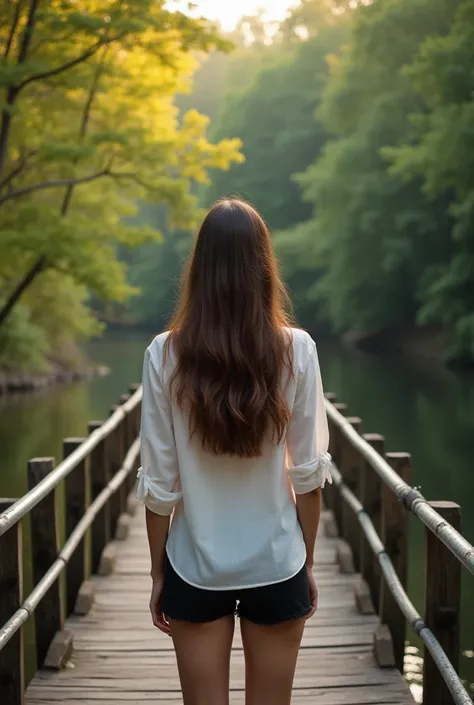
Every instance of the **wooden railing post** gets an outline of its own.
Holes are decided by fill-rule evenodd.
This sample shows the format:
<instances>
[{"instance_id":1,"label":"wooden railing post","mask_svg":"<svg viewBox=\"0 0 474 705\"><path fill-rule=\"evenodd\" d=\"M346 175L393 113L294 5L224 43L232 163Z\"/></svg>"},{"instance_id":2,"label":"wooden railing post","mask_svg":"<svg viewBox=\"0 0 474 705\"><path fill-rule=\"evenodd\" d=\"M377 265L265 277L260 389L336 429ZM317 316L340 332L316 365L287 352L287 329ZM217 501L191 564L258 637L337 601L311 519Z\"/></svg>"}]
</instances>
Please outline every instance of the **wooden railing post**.
<instances>
[{"instance_id":1,"label":"wooden railing post","mask_svg":"<svg viewBox=\"0 0 474 705\"><path fill-rule=\"evenodd\" d=\"M86 461L84 460L75 467L65 479L65 507L66 537L68 538L84 514L87 506L86 495ZM67 615L71 614L74 610L78 593L82 583L87 578L86 569L85 537L83 537L70 559L66 569L67 601ZM63 454L65 458L78 448L85 439L81 438L66 438L63 443Z\"/></svg>"},{"instance_id":2,"label":"wooden railing post","mask_svg":"<svg viewBox=\"0 0 474 705\"><path fill-rule=\"evenodd\" d=\"M131 411L132 423L132 441L139 437L140 433L141 417L141 404L139 404ZM130 386L129 390L132 395L137 391L141 384L135 383ZM131 478L131 491L133 491L135 487L136 479L136 472L133 472ZM138 456L135 463L134 471L138 470L140 463L140 457Z\"/></svg>"},{"instance_id":3,"label":"wooden railing post","mask_svg":"<svg viewBox=\"0 0 474 705\"><path fill-rule=\"evenodd\" d=\"M334 496L337 490L334 486L328 483L325 488L324 495L325 507L333 511L334 509ZM329 433L329 452L334 459L334 428L332 423L328 417ZM336 394L328 392L325 394L325 398L333 404L336 402Z\"/></svg>"},{"instance_id":4,"label":"wooden railing post","mask_svg":"<svg viewBox=\"0 0 474 705\"><path fill-rule=\"evenodd\" d=\"M117 431L120 436L121 457L120 462L120 467L121 467L131 444L131 420L129 414L127 414L119 425ZM126 510L130 484L130 474L120 488L120 501L121 513ZM122 407L130 398L130 394L124 394L120 396L119 403Z\"/></svg>"},{"instance_id":5,"label":"wooden railing post","mask_svg":"<svg viewBox=\"0 0 474 705\"><path fill-rule=\"evenodd\" d=\"M134 433L134 420L133 416L134 410L127 413L127 414L122 422L122 428L124 451L123 459L125 457L135 438ZM134 474L132 471L128 476L123 486L123 492L125 496L125 504L132 487L134 480ZM120 405L124 404L130 399L131 395L129 394L125 394L120 397Z\"/></svg>"},{"instance_id":6,"label":"wooden railing post","mask_svg":"<svg viewBox=\"0 0 474 705\"><path fill-rule=\"evenodd\" d=\"M104 547L110 540L110 507L108 501L98 514L92 526L91 535L92 551L92 563L91 568L93 573L97 572ZM104 438L96 447L92 452L90 458L91 496L93 502L108 483L110 479L109 474L109 466L107 458L107 445ZM103 421L91 421L88 425L88 431L89 435L102 426Z\"/></svg>"},{"instance_id":7,"label":"wooden railing post","mask_svg":"<svg viewBox=\"0 0 474 705\"><path fill-rule=\"evenodd\" d=\"M333 440L331 441L331 445L333 452L333 462L340 471L341 451L343 439L338 427L334 426L331 430ZM333 507L334 515L339 532L341 534L342 526L342 513L343 501L340 493L336 490L334 493L334 498ZM343 403L335 403L334 406L339 413L345 416L347 412L347 405Z\"/></svg>"},{"instance_id":8,"label":"wooden railing post","mask_svg":"<svg viewBox=\"0 0 474 705\"><path fill-rule=\"evenodd\" d=\"M21 522L20 521L0 538L0 625L6 623L20 606L23 598L22 561L22 543ZM2 705L24 705L24 656L23 629L20 629L10 640L0 653L0 701ZM9 508L17 500L9 499L0 499L0 513Z\"/></svg>"},{"instance_id":9,"label":"wooden railing post","mask_svg":"<svg viewBox=\"0 0 474 705\"><path fill-rule=\"evenodd\" d=\"M393 491L384 484L382 486L381 539L396 571L403 588L406 589L407 581L409 520L409 513L398 500ZM381 622L389 628L392 637L395 660L397 668L403 673L404 660L406 623L405 618L381 575L379 614ZM389 464L407 484L411 484L411 456L407 453L386 453L386 459Z\"/></svg>"},{"instance_id":10,"label":"wooden railing post","mask_svg":"<svg viewBox=\"0 0 474 705\"><path fill-rule=\"evenodd\" d=\"M122 435L120 425L108 436L106 445L110 479L117 473L121 466L122 450ZM112 496L110 502L110 537L114 539L118 520L120 515L124 510L124 505L122 505L122 494L119 488ZM110 416L119 408L118 404L111 407Z\"/></svg>"},{"instance_id":11,"label":"wooden railing post","mask_svg":"<svg viewBox=\"0 0 474 705\"><path fill-rule=\"evenodd\" d=\"M37 505L30 510L32 567L33 571L33 584L36 585L43 577L58 556L59 548L59 529L55 498L57 492L53 490ZM52 586L38 605L35 611L35 630L37 669L42 668L51 643L57 632L61 631L64 626L64 607L61 595L60 581L58 579ZM32 489L52 471L55 465L54 458L33 458L28 463L28 489Z\"/></svg>"},{"instance_id":12,"label":"wooden railing post","mask_svg":"<svg viewBox=\"0 0 474 705\"><path fill-rule=\"evenodd\" d=\"M363 460L360 454L352 445L345 437L341 443L340 470L345 484L355 495L358 499L360 496L360 488ZM345 502L342 503L342 520L341 535L349 544L352 550L355 569L359 571L360 561L360 538L361 534L360 527L358 520L350 506ZM361 419L357 417L348 417L347 420L358 433L361 434L362 423Z\"/></svg>"},{"instance_id":13,"label":"wooden railing post","mask_svg":"<svg viewBox=\"0 0 474 705\"><path fill-rule=\"evenodd\" d=\"M333 429L333 439L331 442L332 445L334 462L336 466L339 470L340 458L340 434L337 427ZM347 416L347 404L338 402L334 404L334 408L343 416Z\"/></svg>"},{"instance_id":14,"label":"wooden railing post","mask_svg":"<svg viewBox=\"0 0 474 705\"><path fill-rule=\"evenodd\" d=\"M380 536L381 524L381 481L379 476L368 462L364 462L362 466L361 479L361 501L377 532ZM360 557L361 574L368 584L371 592L372 600L376 610L378 610L379 604L380 576L380 568L377 559L374 555L363 534L361 532ZM383 458L385 440L383 436L376 434L364 434L364 438Z\"/></svg>"},{"instance_id":15,"label":"wooden railing post","mask_svg":"<svg viewBox=\"0 0 474 705\"><path fill-rule=\"evenodd\" d=\"M425 623L438 640L457 673L459 668L460 624L461 563L451 552L427 527L425 533ZM423 702L427 705L452 705L452 698L437 667L425 647L424 657L423 680L424 685ZM461 510L459 505L453 502L430 502L430 506L444 518L457 531L461 532Z\"/></svg>"}]
</instances>

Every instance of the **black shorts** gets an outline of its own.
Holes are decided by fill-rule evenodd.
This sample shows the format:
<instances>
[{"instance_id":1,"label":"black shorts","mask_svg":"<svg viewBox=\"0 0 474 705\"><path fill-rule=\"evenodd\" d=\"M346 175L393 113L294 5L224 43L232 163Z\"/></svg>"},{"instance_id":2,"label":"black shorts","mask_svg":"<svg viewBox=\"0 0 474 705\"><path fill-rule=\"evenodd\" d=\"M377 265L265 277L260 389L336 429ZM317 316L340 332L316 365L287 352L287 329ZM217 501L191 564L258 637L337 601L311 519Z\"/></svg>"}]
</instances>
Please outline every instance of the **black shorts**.
<instances>
[{"instance_id":1,"label":"black shorts","mask_svg":"<svg viewBox=\"0 0 474 705\"><path fill-rule=\"evenodd\" d=\"M175 571L167 559L166 564L163 590L160 609L170 619L200 623L213 621L228 615L236 615L258 624L272 625L303 617L308 614L311 608L308 581L305 567L293 577L284 581L260 587L231 590L214 590L198 588L184 581Z\"/></svg>"}]
</instances>

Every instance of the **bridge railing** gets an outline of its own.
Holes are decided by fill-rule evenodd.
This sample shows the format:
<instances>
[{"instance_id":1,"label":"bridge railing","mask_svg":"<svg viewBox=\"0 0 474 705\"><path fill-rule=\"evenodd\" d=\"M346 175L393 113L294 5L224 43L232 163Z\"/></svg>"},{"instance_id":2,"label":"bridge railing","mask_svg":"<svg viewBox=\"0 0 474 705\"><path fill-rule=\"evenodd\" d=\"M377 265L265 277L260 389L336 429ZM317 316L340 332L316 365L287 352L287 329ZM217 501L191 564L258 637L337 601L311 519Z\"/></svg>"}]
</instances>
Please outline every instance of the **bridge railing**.
<instances>
[{"instance_id":1,"label":"bridge railing","mask_svg":"<svg viewBox=\"0 0 474 705\"><path fill-rule=\"evenodd\" d=\"M0 704L5 705L20 705L24 702L25 672L23 625L34 615L36 667L61 668L70 656L72 649L72 636L64 628L65 618L71 614L86 614L93 602L93 583L88 579L92 573L107 574L113 569L115 545L110 540L125 538L133 505L130 494L134 485L139 459L139 432L142 392L140 385L132 385L129 395L122 395L119 405L112 407L109 420L89 422L87 438L67 438L63 444L64 460L55 468L54 458L35 458L28 462L28 492L20 499L0 499ZM23 597L22 519L29 517L33 590L27 597ZM65 542L60 546L60 533L65 535Z\"/></svg>"},{"instance_id":2,"label":"bridge railing","mask_svg":"<svg viewBox=\"0 0 474 705\"><path fill-rule=\"evenodd\" d=\"M362 423L359 417L347 417L347 405L336 402L335 395L327 394L326 405L330 429L330 449L333 459L333 484L325 490L326 503L334 518L325 524L329 535L339 535L338 554L341 570L360 572L361 578L355 593L356 604L362 613L377 612L381 621L374 634L374 652L380 666L396 666L403 672L406 625L410 625L424 643L423 700L427 705L473 704L458 676L460 641L461 567L474 574L474 548L461 534L461 511L459 505L448 501L429 502L410 485L412 473L411 458L408 453L385 453L383 436L376 434L362 434ZM424 618L420 616L406 593L409 540L409 511L425 525L425 557Z\"/></svg>"}]
</instances>

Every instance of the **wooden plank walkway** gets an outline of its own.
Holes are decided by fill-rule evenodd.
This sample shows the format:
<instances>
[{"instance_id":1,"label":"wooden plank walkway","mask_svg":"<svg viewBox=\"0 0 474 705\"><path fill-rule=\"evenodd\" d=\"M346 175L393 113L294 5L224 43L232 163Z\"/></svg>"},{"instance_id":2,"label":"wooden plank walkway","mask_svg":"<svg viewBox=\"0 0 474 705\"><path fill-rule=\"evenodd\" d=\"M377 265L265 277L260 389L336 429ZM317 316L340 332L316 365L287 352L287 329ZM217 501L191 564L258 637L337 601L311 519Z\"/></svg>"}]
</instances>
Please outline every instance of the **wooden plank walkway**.
<instances>
[{"instance_id":1,"label":"wooden plank walkway","mask_svg":"<svg viewBox=\"0 0 474 705\"><path fill-rule=\"evenodd\" d=\"M181 701L180 687L171 640L152 626L148 610L150 582L148 575L149 561L143 510L139 508L133 519L129 539L118 543L116 570L112 576L92 578L96 585L96 599L94 607L87 617L71 617L66 625L74 634L74 650L72 658L66 669L60 672L39 671L26 692L26 705L41 705L65 702L69 705L103 705L114 702L118 705L136 705L155 701L161 705L178 705ZM336 540L325 537L321 530L317 546L317 578L320 594L320 607L315 617L307 624L297 667L293 700L294 705L384 705L389 704L414 705L407 684L396 670L377 668L372 655L372 633L377 620L375 616L360 616L354 607L353 586L357 576L341 574L335 562ZM232 657L231 680L231 704L238 705L244 704L244 662L239 632L236 628Z\"/></svg>"}]
</instances>

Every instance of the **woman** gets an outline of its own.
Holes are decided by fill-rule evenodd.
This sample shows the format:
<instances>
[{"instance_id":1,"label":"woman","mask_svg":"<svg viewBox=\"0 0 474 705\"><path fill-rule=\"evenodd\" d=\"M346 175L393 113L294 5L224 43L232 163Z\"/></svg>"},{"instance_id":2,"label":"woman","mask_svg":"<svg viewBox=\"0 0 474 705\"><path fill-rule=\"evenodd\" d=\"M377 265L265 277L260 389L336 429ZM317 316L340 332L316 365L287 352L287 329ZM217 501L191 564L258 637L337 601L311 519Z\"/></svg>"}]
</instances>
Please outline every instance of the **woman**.
<instances>
[{"instance_id":1,"label":"woman","mask_svg":"<svg viewBox=\"0 0 474 705\"><path fill-rule=\"evenodd\" d=\"M150 605L154 626L173 637L185 705L229 705L229 666L235 614L239 615L246 666L246 705L288 705L305 620L316 612L318 593L313 574L313 557L321 504L321 487L330 479L327 424L319 365L314 342L306 332L290 327L284 311L285 293L279 275L268 229L259 214L244 201L229 198L214 205L203 222L184 277L180 305L168 332L158 335L146 351L144 364L141 442L142 467L139 472L138 497L144 501L151 558L152 591Z\"/></svg>"}]
</instances>

